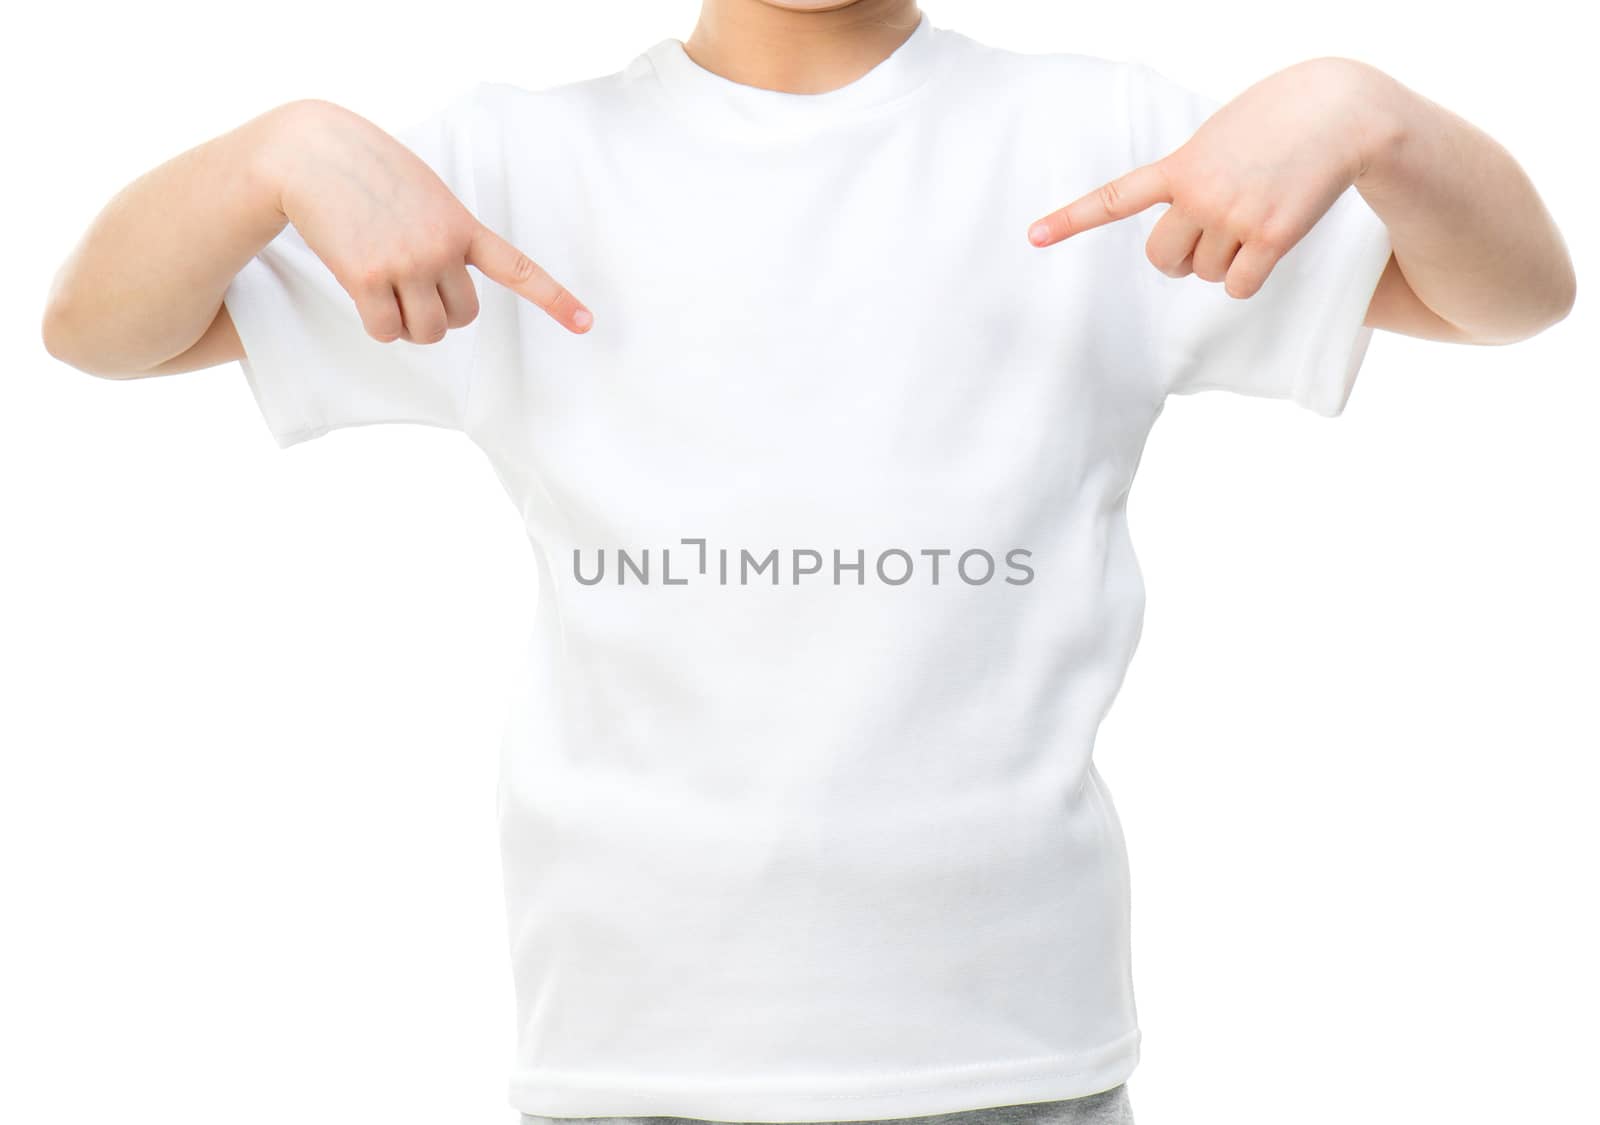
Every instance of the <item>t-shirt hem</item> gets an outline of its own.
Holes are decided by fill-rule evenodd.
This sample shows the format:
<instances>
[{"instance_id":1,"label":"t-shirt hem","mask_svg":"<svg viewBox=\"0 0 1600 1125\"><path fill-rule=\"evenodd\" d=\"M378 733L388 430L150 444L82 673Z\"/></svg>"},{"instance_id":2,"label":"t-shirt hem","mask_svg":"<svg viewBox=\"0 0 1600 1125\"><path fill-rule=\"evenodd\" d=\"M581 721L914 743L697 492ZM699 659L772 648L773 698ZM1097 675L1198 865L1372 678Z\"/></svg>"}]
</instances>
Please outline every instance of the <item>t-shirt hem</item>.
<instances>
[{"instance_id":1,"label":"t-shirt hem","mask_svg":"<svg viewBox=\"0 0 1600 1125\"><path fill-rule=\"evenodd\" d=\"M1323 271L1335 284L1322 304L1325 314L1322 332L1316 335L1291 396L1316 414L1329 418L1340 417L1347 405L1375 330L1364 323L1370 304L1392 255L1392 242L1387 227L1358 194L1351 188L1350 217L1336 245L1337 263Z\"/></svg>"},{"instance_id":2,"label":"t-shirt hem","mask_svg":"<svg viewBox=\"0 0 1600 1125\"><path fill-rule=\"evenodd\" d=\"M699 1082L639 1081L598 1074L572 1075L541 1071L518 1072L511 1082L510 1102L519 1113L545 1117L675 1116L718 1121L763 1122L839 1122L933 1115L1000 1106L1087 1097L1125 1083L1138 1063L1141 1033L1137 1030L1092 1051L1011 1062L881 1075L851 1083L820 1081L808 1089L781 1082L710 1079Z\"/></svg>"},{"instance_id":3,"label":"t-shirt hem","mask_svg":"<svg viewBox=\"0 0 1600 1125\"><path fill-rule=\"evenodd\" d=\"M329 428L314 420L310 396L297 371L295 349L283 338L304 333L292 303L271 273L270 266L258 256L247 262L226 288L224 300L244 352L238 364L276 445L283 449L320 435ZM303 335L296 338L303 354L307 354Z\"/></svg>"}]
</instances>

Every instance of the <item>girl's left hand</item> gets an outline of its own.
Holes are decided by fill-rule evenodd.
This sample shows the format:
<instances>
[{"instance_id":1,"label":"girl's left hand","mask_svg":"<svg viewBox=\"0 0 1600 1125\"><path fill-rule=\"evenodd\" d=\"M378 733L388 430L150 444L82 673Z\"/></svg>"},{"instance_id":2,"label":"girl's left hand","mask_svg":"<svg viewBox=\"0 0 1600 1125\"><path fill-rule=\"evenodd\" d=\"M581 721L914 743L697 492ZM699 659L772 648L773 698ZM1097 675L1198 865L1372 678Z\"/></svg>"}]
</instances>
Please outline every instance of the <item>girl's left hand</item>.
<instances>
[{"instance_id":1,"label":"girl's left hand","mask_svg":"<svg viewBox=\"0 0 1600 1125\"><path fill-rule=\"evenodd\" d=\"M1187 142L1164 158L1130 171L1033 224L1027 235L1034 246L1047 247L1088 229L1133 216L1158 203L1170 204L1145 244L1148 260L1169 277L1194 275L1208 282L1224 282L1227 293L1239 299L1254 296L1281 258L1306 235L1345 190L1363 176L1380 103L1382 72L1354 60L1330 57L1300 63L1265 78L1216 111Z\"/></svg>"}]
</instances>

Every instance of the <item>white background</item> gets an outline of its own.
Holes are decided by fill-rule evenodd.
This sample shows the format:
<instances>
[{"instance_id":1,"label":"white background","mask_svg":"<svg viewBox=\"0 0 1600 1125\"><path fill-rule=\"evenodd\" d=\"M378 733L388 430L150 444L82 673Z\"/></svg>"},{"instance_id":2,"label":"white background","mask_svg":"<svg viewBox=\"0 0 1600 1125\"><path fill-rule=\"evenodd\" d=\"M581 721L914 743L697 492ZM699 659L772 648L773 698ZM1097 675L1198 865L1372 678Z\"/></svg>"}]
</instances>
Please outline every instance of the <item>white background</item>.
<instances>
[{"instance_id":1,"label":"white background","mask_svg":"<svg viewBox=\"0 0 1600 1125\"><path fill-rule=\"evenodd\" d=\"M230 4L146 0L137 4L31 6L9 18L0 79L7 153L0 387L0 693L0 875L0 1120L27 1124L511 1123L503 1092L513 1035L493 805L498 729L533 603L532 550L487 464L460 435L419 426L368 427L277 450L236 367L117 384L55 364L37 341L49 276L101 204L144 169L291 97L326 96L397 128L480 78L538 86L615 71L652 42L691 31L693 1ZM1344 416L1328 421L1290 404L1211 392L1171 401L1150 442L1130 512L1150 596L1143 643L1097 752L1132 846L1136 977L1145 1056L1129 1086L1140 1125L1450 1121L1456 1125L1592 1120L1600 985L1596 967L1597 587L1596 321L1586 293L1571 318L1530 343L1472 350L1378 335ZM1139 58L1203 91L1226 97L1282 65L1323 53L1364 58L1490 131L1524 163L1565 228L1585 287L1596 259L1593 47L1552 0L1479 7L1363 0L1312 9L1265 2L1092 4L928 1L933 20L999 46Z\"/></svg>"}]
</instances>

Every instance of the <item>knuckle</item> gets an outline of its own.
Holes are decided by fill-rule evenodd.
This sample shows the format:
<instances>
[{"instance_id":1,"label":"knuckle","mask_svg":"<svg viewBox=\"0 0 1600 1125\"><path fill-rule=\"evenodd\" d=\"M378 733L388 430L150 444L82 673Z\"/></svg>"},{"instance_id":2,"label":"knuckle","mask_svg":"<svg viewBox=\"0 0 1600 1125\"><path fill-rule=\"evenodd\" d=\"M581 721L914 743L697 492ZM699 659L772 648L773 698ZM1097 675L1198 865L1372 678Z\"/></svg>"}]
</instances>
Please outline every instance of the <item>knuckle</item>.
<instances>
[{"instance_id":1,"label":"knuckle","mask_svg":"<svg viewBox=\"0 0 1600 1125\"><path fill-rule=\"evenodd\" d=\"M405 318L407 335L412 342L420 344L430 344L439 342L446 334L448 330L447 318L442 308L436 305L425 312L413 315L407 314Z\"/></svg>"},{"instance_id":2,"label":"knuckle","mask_svg":"<svg viewBox=\"0 0 1600 1125\"><path fill-rule=\"evenodd\" d=\"M1225 229L1239 242L1249 241L1261 227L1264 219L1264 214L1259 204L1254 201L1236 199L1231 204L1225 218Z\"/></svg>"},{"instance_id":3,"label":"knuckle","mask_svg":"<svg viewBox=\"0 0 1600 1125\"><path fill-rule=\"evenodd\" d=\"M448 252L435 247L420 248L413 256L412 261L416 276L435 277L443 273L448 266L450 259Z\"/></svg>"},{"instance_id":4,"label":"knuckle","mask_svg":"<svg viewBox=\"0 0 1600 1125\"><path fill-rule=\"evenodd\" d=\"M388 270L380 265L368 265L352 271L358 290L367 292L380 290L386 292L390 285L390 275Z\"/></svg>"},{"instance_id":5,"label":"knuckle","mask_svg":"<svg viewBox=\"0 0 1600 1125\"><path fill-rule=\"evenodd\" d=\"M459 239L453 236L448 230L441 228L432 232L416 250L415 258L418 263L429 270L441 272L463 261L465 256Z\"/></svg>"},{"instance_id":6,"label":"knuckle","mask_svg":"<svg viewBox=\"0 0 1600 1125\"><path fill-rule=\"evenodd\" d=\"M538 268L531 258L520 251L515 251L508 265L509 274L519 284L532 280L538 274Z\"/></svg>"},{"instance_id":7,"label":"knuckle","mask_svg":"<svg viewBox=\"0 0 1600 1125\"><path fill-rule=\"evenodd\" d=\"M1239 299L1243 299L1253 296L1261 287L1263 279L1256 268L1238 269L1230 271L1225 283L1225 289L1229 295Z\"/></svg>"},{"instance_id":8,"label":"knuckle","mask_svg":"<svg viewBox=\"0 0 1600 1125\"><path fill-rule=\"evenodd\" d=\"M1191 189L1186 197L1186 210L1197 217L1206 226L1220 225L1229 221L1236 207L1237 197L1227 185L1214 178L1208 178Z\"/></svg>"},{"instance_id":9,"label":"knuckle","mask_svg":"<svg viewBox=\"0 0 1600 1125\"><path fill-rule=\"evenodd\" d=\"M1164 250L1155 246L1147 246L1144 255L1155 268L1162 271L1168 277L1187 277L1190 273L1189 253L1179 255L1177 250Z\"/></svg>"},{"instance_id":10,"label":"knuckle","mask_svg":"<svg viewBox=\"0 0 1600 1125\"><path fill-rule=\"evenodd\" d=\"M370 303L360 303L357 308L366 334L383 343L392 342L400 337L404 328L398 309L391 304L374 306Z\"/></svg>"},{"instance_id":11,"label":"knuckle","mask_svg":"<svg viewBox=\"0 0 1600 1125\"><path fill-rule=\"evenodd\" d=\"M1197 193L1190 201L1187 210L1199 225L1207 229L1226 227L1229 223L1229 201L1219 192Z\"/></svg>"},{"instance_id":12,"label":"knuckle","mask_svg":"<svg viewBox=\"0 0 1600 1125\"><path fill-rule=\"evenodd\" d=\"M1102 185L1097 192L1097 197L1100 204L1110 215L1120 215L1125 207L1125 196L1122 186L1119 181L1113 180Z\"/></svg>"},{"instance_id":13,"label":"knuckle","mask_svg":"<svg viewBox=\"0 0 1600 1125\"><path fill-rule=\"evenodd\" d=\"M1269 262L1262 264L1253 271L1253 275L1250 279L1253 292L1264 290L1275 272L1275 263Z\"/></svg>"},{"instance_id":14,"label":"knuckle","mask_svg":"<svg viewBox=\"0 0 1600 1125\"><path fill-rule=\"evenodd\" d=\"M1178 262L1170 251L1166 251L1154 246L1146 245L1145 255L1150 264L1163 274L1169 276L1177 276Z\"/></svg>"},{"instance_id":15,"label":"knuckle","mask_svg":"<svg viewBox=\"0 0 1600 1125\"><path fill-rule=\"evenodd\" d=\"M1269 216L1257 225L1251 240L1255 245L1267 251L1275 257L1285 254L1292 243L1292 233L1286 221L1276 216Z\"/></svg>"},{"instance_id":16,"label":"knuckle","mask_svg":"<svg viewBox=\"0 0 1600 1125\"><path fill-rule=\"evenodd\" d=\"M417 273L417 263L410 249L398 249L390 252L382 259L380 270L383 276L391 283L400 280L409 279Z\"/></svg>"}]
</instances>

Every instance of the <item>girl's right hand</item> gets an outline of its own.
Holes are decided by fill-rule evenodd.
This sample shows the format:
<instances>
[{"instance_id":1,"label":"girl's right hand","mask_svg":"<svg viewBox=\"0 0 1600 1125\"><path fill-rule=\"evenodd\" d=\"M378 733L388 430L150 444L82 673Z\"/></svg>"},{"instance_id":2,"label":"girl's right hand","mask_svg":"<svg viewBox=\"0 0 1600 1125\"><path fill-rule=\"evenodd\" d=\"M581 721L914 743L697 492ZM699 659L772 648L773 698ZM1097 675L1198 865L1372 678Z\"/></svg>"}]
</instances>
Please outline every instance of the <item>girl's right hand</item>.
<instances>
[{"instance_id":1,"label":"girl's right hand","mask_svg":"<svg viewBox=\"0 0 1600 1125\"><path fill-rule=\"evenodd\" d=\"M589 310L531 259L478 221L421 158L368 120L332 102L307 100L285 106L284 142L269 156L273 181L278 185L279 210L354 300L367 334L384 343L403 338L417 344L432 344L474 320L480 307L467 265L537 305L573 333L587 332L594 320Z\"/></svg>"}]
</instances>

